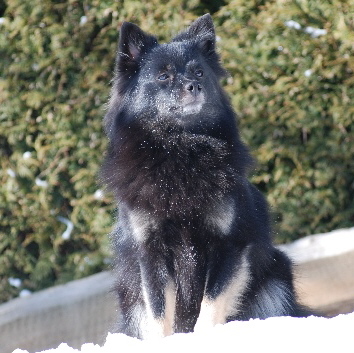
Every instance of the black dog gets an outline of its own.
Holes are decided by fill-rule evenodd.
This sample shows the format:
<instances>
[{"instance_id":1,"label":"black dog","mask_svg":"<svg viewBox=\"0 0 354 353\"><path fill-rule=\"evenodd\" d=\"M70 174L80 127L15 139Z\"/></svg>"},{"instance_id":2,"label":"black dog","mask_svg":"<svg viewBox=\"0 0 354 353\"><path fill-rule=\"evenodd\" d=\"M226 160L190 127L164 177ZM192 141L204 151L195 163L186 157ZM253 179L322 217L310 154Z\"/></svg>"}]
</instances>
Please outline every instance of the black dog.
<instances>
[{"instance_id":1,"label":"black dog","mask_svg":"<svg viewBox=\"0 0 354 353\"><path fill-rule=\"evenodd\" d=\"M286 315L301 316L305 314L296 301L290 261L283 253L273 247L267 205L259 191L247 181L246 176L252 160L246 148L240 140L233 110L228 99L218 83L225 74L215 50L215 34L211 16L205 14L167 44L158 44L156 38L145 33L134 24L124 23L121 29L115 77L108 110L105 119L105 126L110 142L102 173L104 181L115 194L119 205L119 220L113 235L116 252L117 291L120 307L119 331L131 336L142 338L167 335L176 332L187 332L234 320Z\"/></svg>"}]
</instances>

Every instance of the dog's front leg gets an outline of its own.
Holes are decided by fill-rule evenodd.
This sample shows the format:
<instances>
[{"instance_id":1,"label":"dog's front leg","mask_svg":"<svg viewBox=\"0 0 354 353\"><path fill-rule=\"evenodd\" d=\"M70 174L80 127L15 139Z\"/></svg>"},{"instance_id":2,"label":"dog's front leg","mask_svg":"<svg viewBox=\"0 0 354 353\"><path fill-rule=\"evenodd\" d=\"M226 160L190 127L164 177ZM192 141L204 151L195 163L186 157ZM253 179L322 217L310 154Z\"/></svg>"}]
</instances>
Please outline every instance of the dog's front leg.
<instances>
[{"instance_id":1,"label":"dog's front leg","mask_svg":"<svg viewBox=\"0 0 354 353\"><path fill-rule=\"evenodd\" d=\"M169 277L166 270L155 255L154 257L146 256L140 260L140 264L142 283L142 292L145 305L145 316L141 323L140 330L144 339L162 337L173 334L173 332L175 305L175 287L172 281Z\"/></svg>"},{"instance_id":2,"label":"dog's front leg","mask_svg":"<svg viewBox=\"0 0 354 353\"><path fill-rule=\"evenodd\" d=\"M215 279L212 284L208 283L205 294L201 303L200 312L195 326L193 331L202 331L210 328L218 324L222 324L226 323L228 317L236 315L239 310L241 299L247 288L250 278L250 274L249 265L247 261L247 249L241 257L239 262L232 272L226 275L228 266L220 267L220 276ZM228 278L225 283L226 276Z\"/></svg>"},{"instance_id":3,"label":"dog's front leg","mask_svg":"<svg viewBox=\"0 0 354 353\"><path fill-rule=\"evenodd\" d=\"M193 331L195 325L200 311L200 307L204 293L206 280L206 265L205 258L202 251L196 247L187 243L182 245L179 256L175 259L174 266L176 278L176 307L174 329L176 333L189 332Z\"/></svg>"}]
</instances>

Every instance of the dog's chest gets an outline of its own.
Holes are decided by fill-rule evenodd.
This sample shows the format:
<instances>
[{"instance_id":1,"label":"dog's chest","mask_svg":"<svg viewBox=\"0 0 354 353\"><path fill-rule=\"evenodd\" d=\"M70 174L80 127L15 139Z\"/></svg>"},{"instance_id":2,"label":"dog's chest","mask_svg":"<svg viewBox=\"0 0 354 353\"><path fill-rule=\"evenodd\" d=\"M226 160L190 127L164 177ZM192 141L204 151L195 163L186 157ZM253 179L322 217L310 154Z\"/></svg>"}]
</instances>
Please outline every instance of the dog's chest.
<instances>
[{"instance_id":1,"label":"dog's chest","mask_svg":"<svg viewBox=\"0 0 354 353\"><path fill-rule=\"evenodd\" d=\"M226 200L226 195L232 191L236 182L236 173L230 162L230 152L224 142L204 136L185 134L165 134L159 139L154 135L147 135L143 141L127 141L117 155L115 180L117 196L120 201L128 205L131 211L129 217L135 234L139 234L138 238L148 230L161 225L161 220L169 219L173 220L186 218L202 220L200 224L219 227L224 234L229 227L229 220L234 207ZM223 215L225 210L227 216Z\"/></svg>"},{"instance_id":2,"label":"dog's chest","mask_svg":"<svg viewBox=\"0 0 354 353\"><path fill-rule=\"evenodd\" d=\"M195 214L188 214L188 209L185 214L179 214L178 217L162 217L152 211L145 210L141 208L129 210L127 213L128 224L135 241L139 243L145 242L149 236L159 236L163 238L170 237L168 236L177 238L185 236L192 239L198 237L204 237L204 233L211 233L217 236L227 236L230 232L234 223L237 218L237 210L234 200L230 197L225 197L220 201L216 201L210 205L201 204L198 210Z\"/></svg>"}]
</instances>

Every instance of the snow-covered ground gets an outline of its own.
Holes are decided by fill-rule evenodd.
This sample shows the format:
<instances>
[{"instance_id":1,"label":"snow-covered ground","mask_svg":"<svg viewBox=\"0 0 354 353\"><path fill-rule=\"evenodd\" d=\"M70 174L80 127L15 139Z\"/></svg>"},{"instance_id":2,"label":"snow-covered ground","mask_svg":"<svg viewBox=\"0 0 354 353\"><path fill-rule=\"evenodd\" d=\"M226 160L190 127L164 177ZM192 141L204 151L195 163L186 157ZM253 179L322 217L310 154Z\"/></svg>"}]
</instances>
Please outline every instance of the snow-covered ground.
<instances>
[{"instance_id":1,"label":"snow-covered ground","mask_svg":"<svg viewBox=\"0 0 354 353\"><path fill-rule=\"evenodd\" d=\"M223 349L234 352L257 352L261 351L274 353L281 352L354 352L354 339L353 335L354 321L354 311L353 313L330 318L311 317L307 318L293 318L285 317L271 318L264 320L251 320L247 322L234 322L223 325L219 325L205 332L184 334L177 334L161 339L141 341L121 334L109 334L103 346L95 345L91 343L84 344L80 350L69 347L66 343L62 343L58 348L42 351L49 353L95 353L144 352L185 353L194 352L198 353L213 352ZM354 228L333 231L329 233L306 237L284 246L279 246L292 258L299 264L314 260L327 258L331 260L338 255L351 254L354 249ZM92 288L93 278L84 280L88 287ZM327 280L332 286L336 283L333 278ZM28 351L17 349L13 353L24 353ZM352 285L345 289L350 294L353 289ZM75 292L71 286L67 290L71 295ZM324 295L328 297L330 291L327 286ZM340 267L339 272L338 277L342 274L344 268ZM14 285L18 284L16 279L11 279ZM41 296L41 293L36 293L32 297ZM348 264L350 269L352 264L350 260ZM30 332L30 326L25 330ZM0 353L2 351L0 338ZM80 283L80 288L85 285ZM59 297L64 297L62 292ZM349 276L353 273L349 271Z\"/></svg>"},{"instance_id":2,"label":"snow-covered ground","mask_svg":"<svg viewBox=\"0 0 354 353\"><path fill-rule=\"evenodd\" d=\"M246 322L233 322L223 325L218 325L211 329L201 333L177 334L160 339L143 341L120 334L109 334L105 343L102 347L92 344L84 344L79 351L63 343L58 348L44 351L50 353L113 353L126 352L133 353L137 352L172 353L177 352L181 353L196 352L218 352L222 350L233 352L269 352L273 353L282 352L354 352L353 328L354 324L354 313L342 315L330 319L317 317L301 318L279 317L263 320L253 320ZM26 351L17 349L12 353L25 353Z\"/></svg>"}]
</instances>

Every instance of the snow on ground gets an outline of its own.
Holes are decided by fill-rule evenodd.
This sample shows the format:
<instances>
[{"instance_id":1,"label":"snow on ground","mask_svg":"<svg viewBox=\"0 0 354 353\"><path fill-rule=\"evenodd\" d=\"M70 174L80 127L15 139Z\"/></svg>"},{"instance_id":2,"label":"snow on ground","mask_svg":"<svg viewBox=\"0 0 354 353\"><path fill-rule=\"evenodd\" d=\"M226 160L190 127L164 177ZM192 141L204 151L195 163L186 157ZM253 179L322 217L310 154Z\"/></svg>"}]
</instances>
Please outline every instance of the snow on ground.
<instances>
[{"instance_id":1,"label":"snow on ground","mask_svg":"<svg viewBox=\"0 0 354 353\"><path fill-rule=\"evenodd\" d=\"M247 322L232 322L225 325L218 325L212 329L201 333L177 334L161 339L141 341L121 334L109 334L105 343L102 347L91 343L84 344L80 350L74 349L63 343L57 348L45 351L47 353L116 353L124 352L133 353L139 352L170 353L206 353L210 352L217 353L222 349L226 351L247 353L252 352L288 353L327 352L349 352L354 353L354 311L353 313L339 316L330 319L317 317L299 318L280 317L263 320L251 320ZM298 240L291 244L279 247L286 252L298 263L340 255L354 250L354 228L338 230L329 233L306 237ZM12 277L11 282L14 286L18 285L18 280ZM18 349L12 353L24 353L27 351Z\"/></svg>"},{"instance_id":2,"label":"snow on ground","mask_svg":"<svg viewBox=\"0 0 354 353\"><path fill-rule=\"evenodd\" d=\"M262 320L251 320L247 322L233 322L223 325L219 325L202 333L176 334L164 338L143 341L120 334L108 334L106 342L102 347L92 344L84 344L79 351L63 343L58 348L44 351L48 353L113 353L126 352L133 353L137 352L172 353L177 352L182 353L197 352L204 353L211 352L218 353L222 349L233 352L269 352L273 353L294 352L354 352L353 328L354 324L354 313L331 318L321 318L317 317L301 318L279 317ZM25 353L25 351L18 349L12 353Z\"/></svg>"}]
</instances>

